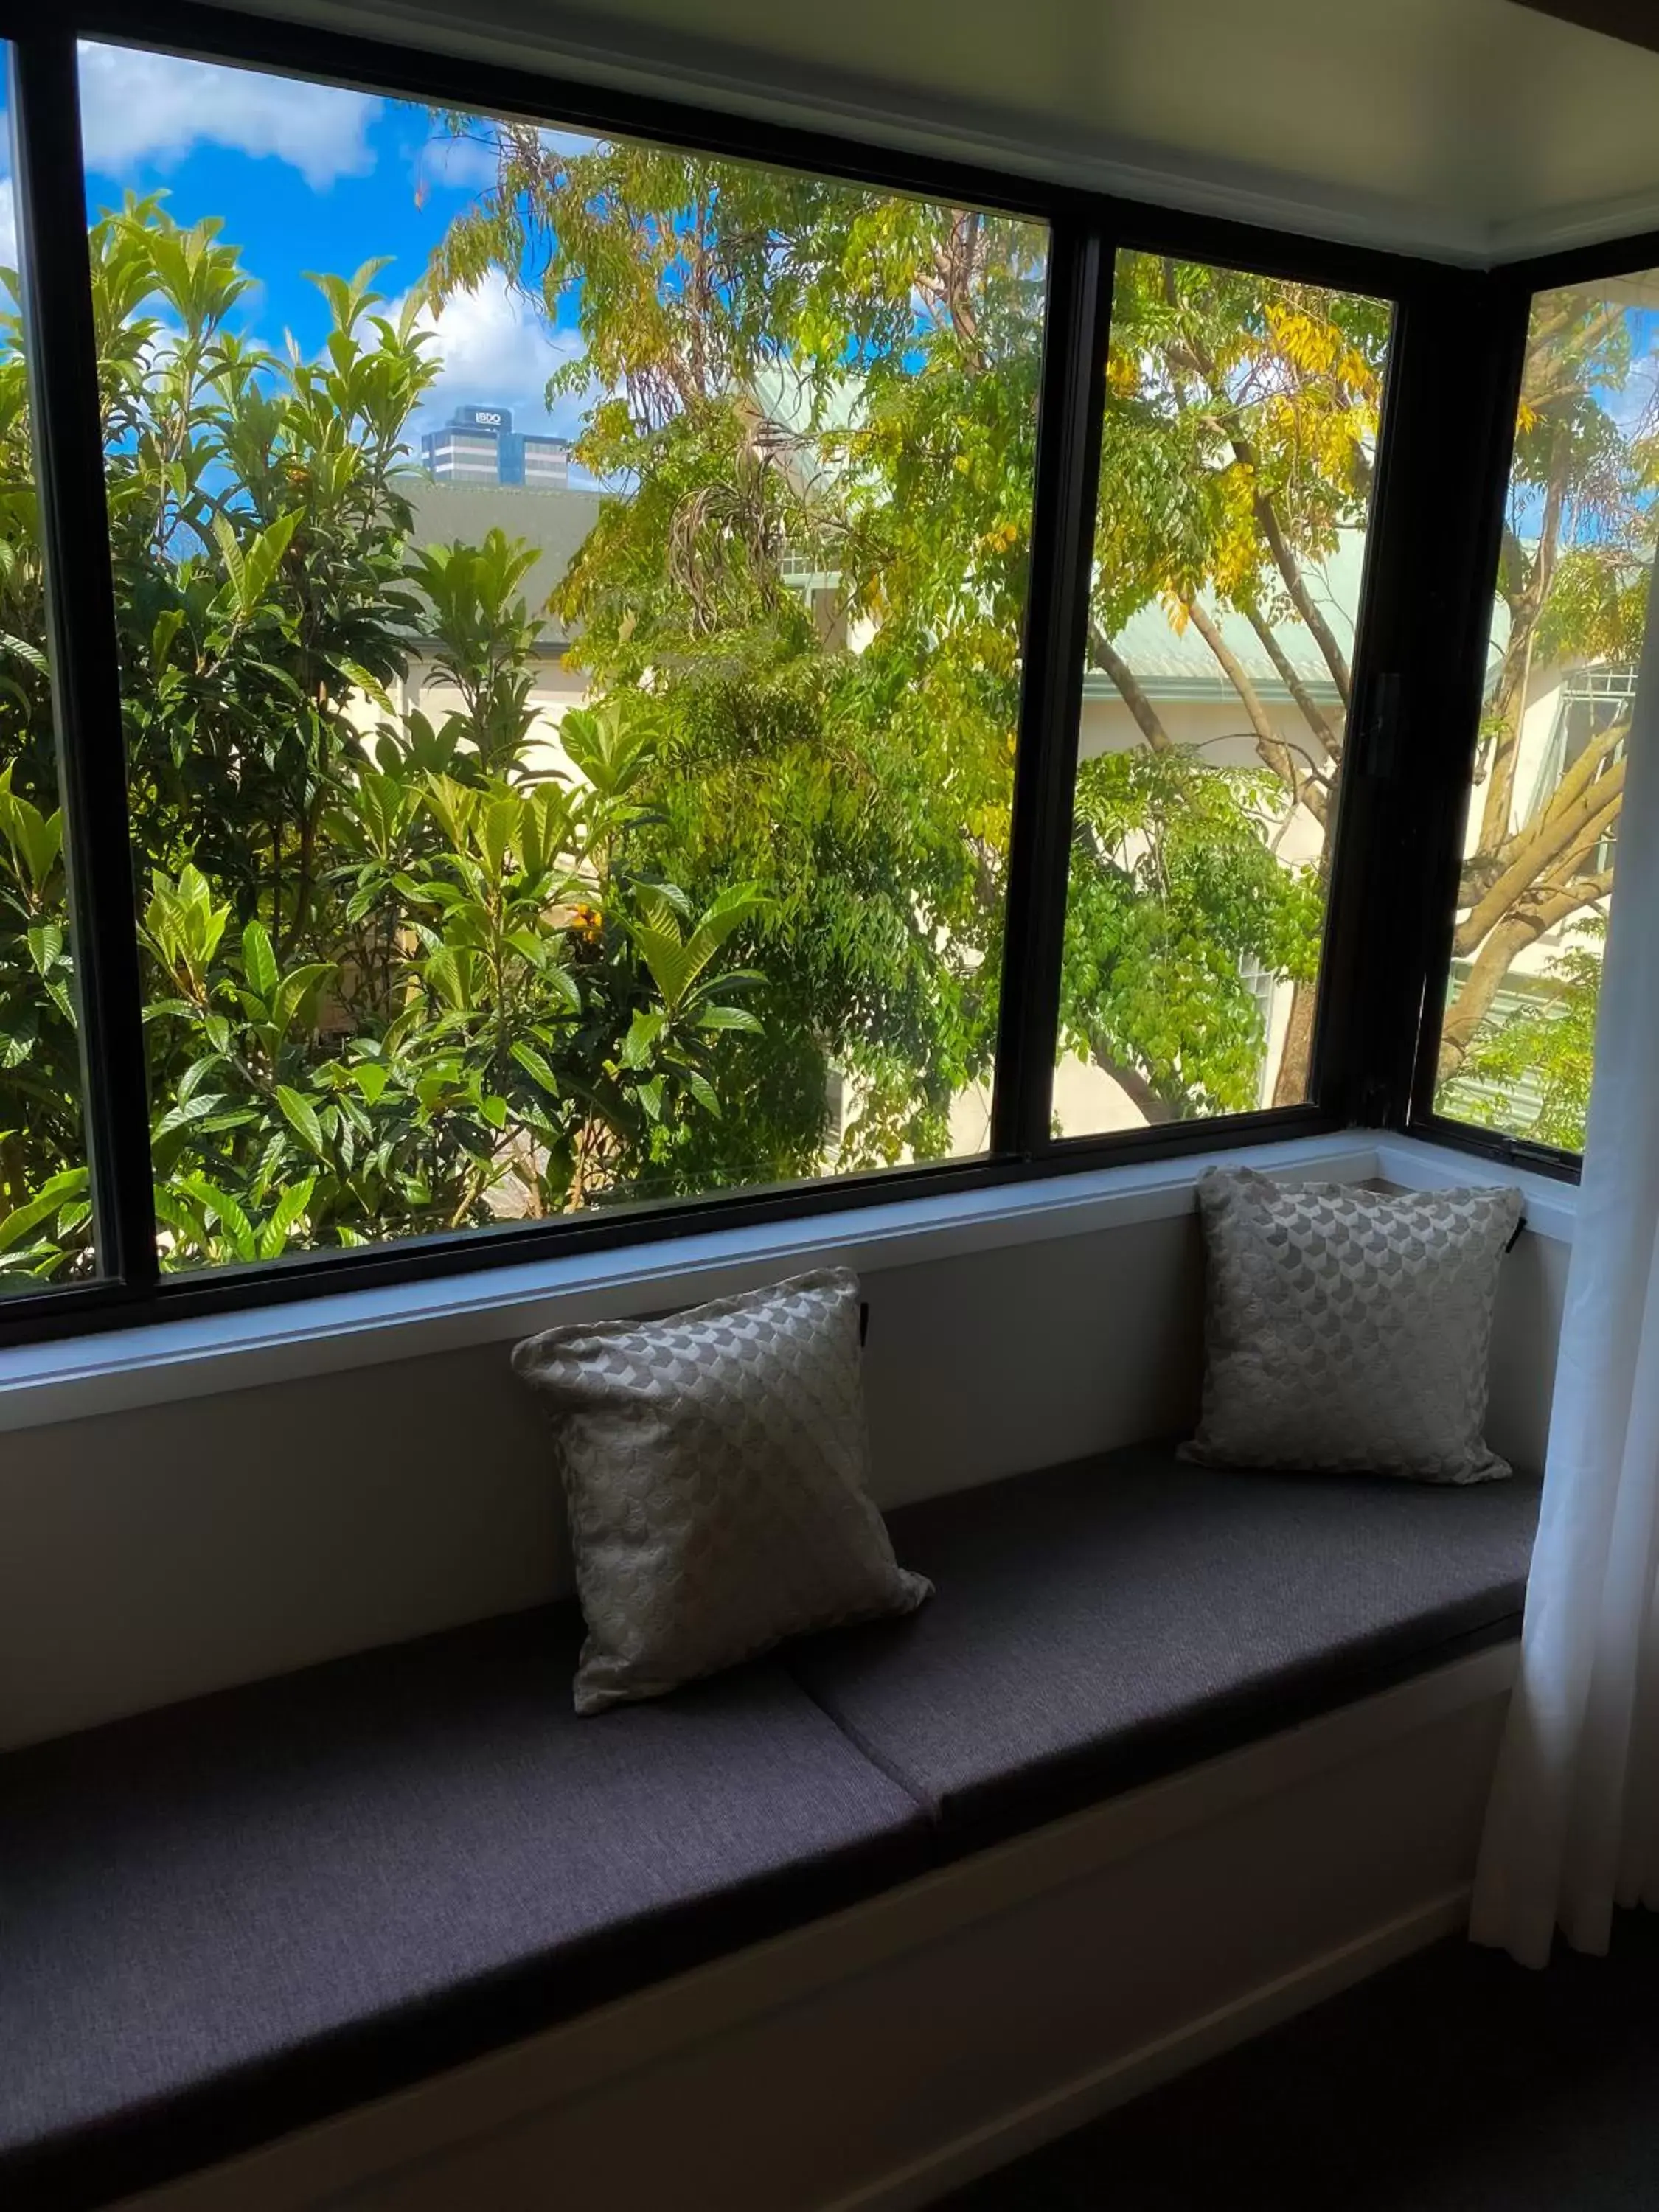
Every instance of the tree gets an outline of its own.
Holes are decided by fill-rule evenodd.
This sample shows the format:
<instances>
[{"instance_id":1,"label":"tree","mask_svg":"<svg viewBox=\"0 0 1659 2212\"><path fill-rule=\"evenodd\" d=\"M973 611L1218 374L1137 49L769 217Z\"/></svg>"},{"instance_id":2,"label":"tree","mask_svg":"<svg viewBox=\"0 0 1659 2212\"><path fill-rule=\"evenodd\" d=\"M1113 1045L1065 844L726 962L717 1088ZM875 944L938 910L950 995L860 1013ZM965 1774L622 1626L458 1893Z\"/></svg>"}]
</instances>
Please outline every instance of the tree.
<instances>
[{"instance_id":1,"label":"tree","mask_svg":"<svg viewBox=\"0 0 1659 2212\"><path fill-rule=\"evenodd\" d=\"M761 903L741 883L699 904L631 849L656 735L640 715L574 718L565 740L579 782L536 760L526 703L538 622L517 595L530 556L493 531L482 546L409 547L405 423L434 373L416 298L389 321L368 268L319 280L333 325L320 359L256 353L226 327L249 278L211 223L180 229L153 200L106 216L93 229L93 264L149 1054L157 1213L167 1264L272 1259L294 1245L340 1245L670 1188L682 1125L721 1110L712 1076L726 1040L758 1029L722 948ZM6 1006L1 1251L13 1282L85 1272L92 1224L79 1124L70 923L65 902L25 388L15 320L0 364L0 983ZM439 720L394 711L389 685L424 650L459 702Z\"/></svg>"},{"instance_id":2,"label":"tree","mask_svg":"<svg viewBox=\"0 0 1659 2212\"><path fill-rule=\"evenodd\" d=\"M1089 640L1090 663L1111 680L1133 717L1146 755L1112 774L1166 792L1165 807L1139 835L1133 905L1136 927L1098 981L1085 961L1068 978L1065 1027L1118 1080L1149 1120L1255 1105L1264 1040L1242 963L1293 984L1292 1005L1275 1089L1280 1103L1305 1097L1324 894L1352 684L1346 653L1322 603L1322 565L1367 517L1389 319L1376 301L1139 253L1121 255L1115 289ZM1148 605L1161 605L1176 633L1194 629L1237 703L1260 765L1251 775L1216 768L1177 745L1115 638ZM1095 763L1079 780L1083 857L1073 857L1073 915L1102 904L1104 850L1091 833L1090 781L1108 772ZM1229 611L1245 620L1285 684L1296 719L1287 732L1269 708L1223 626ZM1297 626L1323 659L1338 704L1320 705L1282 642L1285 625ZM1294 868L1268 860L1298 813L1317 829L1318 862Z\"/></svg>"},{"instance_id":3,"label":"tree","mask_svg":"<svg viewBox=\"0 0 1659 2212\"><path fill-rule=\"evenodd\" d=\"M1176 623L1195 626L1241 704L1261 762L1278 784L1267 811L1304 810L1327 834L1336 817L1352 672L1319 600L1318 572L1343 531L1364 525L1369 504L1388 319L1373 301L1127 255L1117 278L1092 656L1126 698L1148 747L1170 750L1155 711L1111 644L1114 631L1155 593ZM1547 1103L1529 1130L1563 1144L1580 1142L1583 1101L1570 1063L1594 1013L1596 916L1610 890L1629 714L1611 720L1557 778L1543 777L1522 803L1516 787L1524 717L1535 676L1581 664L1631 665L1639 653L1654 538L1655 411L1627 308L1595 291L1542 295L1533 313L1498 588L1501 652L1484 720L1476 776L1476 826L1463 869L1454 954L1468 966L1443 1023L1440 1060L1443 1085L1466 1066L1486 1084L1541 1082ZM1297 985L1275 1093L1281 1103L1304 1095L1316 966L1316 925L1257 961ZM1562 927L1579 931L1581 945L1553 965L1542 1003L1494 1017L1494 1003L1519 954ZM1213 617L1229 608L1249 620L1296 708L1291 730L1265 707ZM1277 640L1275 624L1292 618L1316 647L1340 703L1334 712L1316 703ZM1488 1089L1480 1110L1518 1127L1524 1108L1498 1109ZM1322 904L1328 837L1312 884ZM1449 1094L1462 1111L1476 1094L1465 1086Z\"/></svg>"},{"instance_id":4,"label":"tree","mask_svg":"<svg viewBox=\"0 0 1659 2212\"><path fill-rule=\"evenodd\" d=\"M1606 927L1597 917L1583 924L1584 942L1555 957L1531 1000L1478 1030L1460 1068L1452 1100L1461 1117L1502 1127L1537 1142L1582 1152L1585 1139L1602 967L1601 941Z\"/></svg>"},{"instance_id":5,"label":"tree","mask_svg":"<svg viewBox=\"0 0 1659 2212\"><path fill-rule=\"evenodd\" d=\"M581 453L630 489L590 542L563 605L589 626L582 658L599 685L643 688L668 706L677 757L694 779L708 767L686 728L734 744L763 827L740 865L764 869L768 822L818 821L781 732L820 760L832 730L851 784L869 793L856 839L823 853L805 834L774 924L796 1010L775 1035L780 1065L799 1065L814 1039L862 1070L872 1157L937 1146L942 1097L985 1065L994 993L1019 609L1028 537L1040 245L1030 227L769 171L467 121L496 151L496 187L453 231L434 265L440 298L500 270L585 340L555 387L599 386ZM1251 972L1293 986L1275 1098L1305 1096L1320 928L1352 687L1345 630L1328 600L1327 564L1368 518L1390 319L1382 302L1133 252L1117 268L1089 653L1164 768L1083 766L1061 1012L1063 1039L1109 1072L1149 1119L1254 1103L1264 1047ZM1457 951L1472 965L1445 1025L1443 1072L1455 1073L1518 951L1600 904L1623 776L1617 727L1521 813L1514 782L1529 672L1544 664L1632 657L1639 638L1654 459L1650 422L1621 428L1633 366L1629 317L1598 296L1558 294L1540 304L1520 420L1513 514L1498 586L1508 625L1482 743L1479 830L1464 874ZM1200 637L1255 751L1260 774L1226 769L1182 751L1116 641L1147 607ZM853 994L841 974L791 965L810 925L861 872L866 895L905 886ZM817 623L784 586L789 555L838 580L839 621ZM1252 633L1288 704L1267 701L1234 642L1237 623ZM898 850L883 839L893 777L921 846ZM1274 872L1260 863L1296 826L1317 858ZM884 757L883 739L925 701L930 725ZM1325 681L1308 682L1291 630L1318 657ZM840 642L848 625L866 636L854 672ZM803 1124L785 1149L805 1159L815 1139Z\"/></svg>"},{"instance_id":6,"label":"tree","mask_svg":"<svg viewBox=\"0 0 1659 2212\"><path fill-rule=\"evenodd\" d=\"M734 1049L744 1115L688 1132L708 1180L800 1176L822 1161L831 1069L847 1077L856 1109L839 1157L846 1167L940 1152L952 1098L988 1066L994 1036L1040 351L1042 234L1031 225L925 205L797 176L619 143L575 152L527 127L499 128L497 187L451 230L432 272L438 301L501 268L554 318L574 308L585 344L553 388L599 385L577 458L629 492L607 506L560 591L559 611L580 630L580 659L601 698L647 702L661 738L639 851L705 900L736 879L763 882L770 901L744 933L743 956L767 975L765 1030ZM830 580L815 598L789 581L795 572Z\"/></svg>"},{"instance_id":7,"label":"tree","mask_svg":"<svg viewBox=\"0 0 1659 2212\"><path fill-rule=\"evenodd\" d=\"M271 356L233 332L251 276L211 223L180 228L156 200L131 203L94 226L93 262L164 1253L174 1267L812 1174L945 1152L954 1102L990 1067L997 1013L1041 362L1045 238L1039 225L744 165L449 118L494 148L496 181L453 227L395 322L365 269L318 279L333 326L319 357ZM1263 977L1291 987L1275 1096L1302 1097L1352 678L1327 568L1368 515L1389 317L1374 301L1132 253L1116 272L1088 663L1116 690L1136 741L1079 765L1062 976L1061 1041L1108 1073L1147 1120L1240 1109L1261 1094ZM1622 729L1607 728L1524 816L1515 799L1522 714L1535 668L1634 653L1650 539L1651 437L1630 418L1631 325L1602 301L1570 298L1540 307L1523 404L1502 591L1509 622L1482 749L1482 828L1466 873L1459 947L1470 966L1446 1032L1449 1074L1562 1058L1550 1127L1571 1125L1571 1011L1587 978L1559 970L1554 1028L1499 1027L1494 992L1517 947L1598 911L1622 781ZM14 1278L85 1272L91 1231L27 401L15 321L0 361L0 1246ZM583 340L550 386L585 407L578 458L616 488L556 594L591 693L550 753L530 696L544 610L525 605L529 551L494 531L479 545L411 546L406 428L434 373L430 316L495 270ZM1121 640L1148 610L1209 654L1255 761L1225 767L1174 738ZM393 704L412 655L433 669L447 711ZM1265 698L1237 641L1252 635L1283 696Z\"/></svg>"},{"instance_id":8,"label":"tree","mask_svg":"<svg viewBox=\"0 0 1659 2212\"><path fill-rule=\"evenodd\" d=\"M823 1143L822 1067L830 1060L851 1073L860 1107L843 1158L853 1164L942 1149L951 1097L988 1067L994 1026L1041 353L1043 234L1024 222L622 143L574 148L530 128L453 120L494 145L496 185L453 227L433 266L438 301L501 270L556 323L575 319L584 345L550 391L598 389L577 455L629 492L605 510L561 592L561 611L582 628L578 659L602 694L648 696L664 728L661 863L702 885L734 869L767 883L774 902L747 947L771 983L761 1106L776 1165L804 1172ZM1215 632L1200 594L1221 583L1261 624L1304 605L1328 637L1303 570L1364 507L1382 331L1379 311L1355 303L1352 333L1270 287L1137 261L1112 358L1115 433L1107 439L1094 642L1156 754L1176 752L1110 638L1133 611L1152 600ZM1249 1104L1264 1042L1248 963L1310 988L1316 963L1319 888L1271 857L1289 806L1326 807L1340 739L1312 710L1326 750L1305 766L1276 732L1262 738L1263 774L1216 772L1197 759L1086 767L1079 782L1064 1030L1156 1116ZM830 593L792 591L791 573L829 579ZM1321 446L1309 457L1310 393L1322 409ZM1261 572L1269 539L1281 556L1273 580Z\"/></svg>"},{"instance_id":9,"label":"tree","mask_svg":"<svg viewBox=\"0 0 1659 2212\"><path fill-rule=\"evenodd\" d=\"M1654 540L1653 494L1659 460L1652 397L1635 385L1648 366L1636 353L1628 309L1597 291L1565 290L1539 295L1532 317L1498 587L1508 628L1481 736L1478 837L1464 866L1454 954L1470 963L1443 1027L1439 1076L1449 1083L1473 1054L1491 1069L1553 1036L1519 1009L1507 1044L1498 1044L1492 1006L1517 957L1549 933L1592 919L1612 889L1611 853L1622 798L1627 714L1613 720L1589 743L1566 772L1522 801L1516 791L1522 724L1535 672L1583 662L1634 663L1640 651Z\"/></svg>"}]
</instances>

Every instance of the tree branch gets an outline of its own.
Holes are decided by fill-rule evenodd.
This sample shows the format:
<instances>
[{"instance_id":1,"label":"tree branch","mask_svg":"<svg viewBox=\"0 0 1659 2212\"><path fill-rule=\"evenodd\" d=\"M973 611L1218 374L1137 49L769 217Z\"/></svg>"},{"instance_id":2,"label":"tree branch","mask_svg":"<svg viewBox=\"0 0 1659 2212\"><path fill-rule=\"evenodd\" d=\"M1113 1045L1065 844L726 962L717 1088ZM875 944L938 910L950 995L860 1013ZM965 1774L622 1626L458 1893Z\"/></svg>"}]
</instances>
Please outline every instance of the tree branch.
<instances>
[{"instance_id":1,"label":"tree branch","mask_svg":"<svg viewBox=\"0 0 1659 2212\"><path fill-rule=\"evenodd\" d=\"M1236 412L1227 398L1213 356L1194 338L1191 342L1192 352L1209 390L1212 406L1227 424L1226 434L1237 461L1249 471L1255 488L1252 509L1291 602L1320 648L1346 708L1351 705L1352 678L1349 665L1326 617L1313 599L1269 495L1262 489L1259 453L1255 444L1237 426Z\"/></svg>"},{"instance_id":2,"label":"tree branch","mask_svg":"<svg viewBox=\"0 0 1659 2212\"><path fill-rule=\"evenodd\" d=\"M1096 1064L1122 1090L1130 1102L1149 1124L1165 1124L1177 1118L1174 1108L1157 1092L1147 1078L1138 1070L1117 1058L1103 1037L1091 1026L1089 1032L1091 1055Z\"/></svg>"},{"instance_id":3,"label":"tree branch","mask_svg":"<svg viewBox=\"0 0 1659 2212\"><path fill-rule=\"evenodd\" d=\"M1297 981L1293 986L1291 1005L1273 1098L1273 1106L1300 1104L1307 1098L1314 1025L1317 998L1317 978Z\"/></svg>"},{"instance_id":4,"label":"tree branch","mask_svg":"<svg viewBox=\"0 0 1659 2212\"><path fill-rule=\"evenodd\" d=\"M1340 757L1342 738L1314 699L1278 639L1274 630L1257 608L1252 605L1243 610L1316 740L1333 762Z\"/></svg>"},{"instance_id":5,"label":"tree branch","mask_svg":"<svg viewBox=\"0 0 1659 2212\"><path fill-rule=\"evenodd\" d=\"M1480 848L1494 851L1508 839L1535 635L1555 569L1565 507L1566 462L1559 441L1547 485L1536 552L1524 585L1510 601L1511 622L1493 705L1500 721L1482 808Z\"/></svg>"},{"instance_id":6,"label":"tree branch","mask_svg":"<svg viewBox=\"0 0 1659 2212\"><path fill-rule=\"evenodd\" d=\"M1621 768L1612 757L1628 734L1629 722L1621 721L1589 743L1531 821L1492 852L1476 852L1464 864L1460 884L1460 904L1473 906L1506 869L1523 854L1531 857L1534 874L1549 864L1562 842L1554 834L1555 826L1572 811L1608 767Z\"/></svg>"},{"instance_id":7,"label":"tree branch","mask_svg":"<svg viewBox=\"0 0 1659 2212\"><path fill-rule=\"evenodd\" d=\"M1352 702L1352 677L1349 665L1323 613L1314 601L1268 495L1259 489L1253 499L1255 516L1295 607L1321 649L1346 709ZM1259 476L1254 448L1248 441L1233 438L1234 452Z\"/></svg>"},{"instance_id":8,"label":"tree branch","mask_svg":"<svg viewBox=\"0 0 1659 2212\"><path fill-rule=\"evenodd\" d=\"M1154 751L1172 751L1174 744L1152 702L1128 664L1116 650L1102 625L1091 619L1089 629L1090 656L1115 685L1143 735Z\"/></svg>"},{"instance_id":9,"label":"tree branch","mask_svg":"<svg viewBox=\"0 0 1659 2212\"><path fill-rule=\"evenodd\" d=\"M1587 838L1565 864L1563 873L1506 916L1482 943L1463 985L1443 1024L1437 1076L1442 1083L1458 1072L1516 956L1551 928L1609 895L1613 880L1611 869L1588 877L1571 873L1599 842L1599 836Z\"/></svg>"},{"instance_id":10,"label":"tree branch","mask_svg":"<svg viewBox=\"0 0 1659 2212\"><path fill-rule=\"evenodd\" d=\"M1592 849L1619 809L1622 797L1624 762L1617 762L1565 808L1553 809L1540 822L1537 833L1526 840L1518 854L1499 873L1457 928L1454 949L1460 956L1472 952L1500 922L1510 908L1522 898L1552 867L1559 870L1564 854Z\"/></svg>"},{"instance_id":11,"label":"tree branch","mask_svg":"<svg viewBox=\"0 0 1659 2212\"><path fill-rule=\"evenodd\" d=\"M1238 695L1251 725L1259 756L1285 786L1293 804L1304 803L1323 826L1325 806L1325 793L1310 782L1304 787L1291 753L1280 737L1246 669L1227 644L1218 626L1195 596L1183 600L1190 619Z\"/></svg>"}]
</instances>

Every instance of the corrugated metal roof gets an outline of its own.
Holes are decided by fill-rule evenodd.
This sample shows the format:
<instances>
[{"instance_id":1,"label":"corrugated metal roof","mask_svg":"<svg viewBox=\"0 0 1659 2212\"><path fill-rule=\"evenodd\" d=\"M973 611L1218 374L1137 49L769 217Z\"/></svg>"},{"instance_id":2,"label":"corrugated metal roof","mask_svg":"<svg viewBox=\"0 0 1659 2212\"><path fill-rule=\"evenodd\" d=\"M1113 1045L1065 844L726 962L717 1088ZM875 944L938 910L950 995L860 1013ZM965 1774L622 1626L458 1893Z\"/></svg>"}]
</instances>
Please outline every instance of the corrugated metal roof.
<instances>
[{"instance_id":1,"label":"corrugated metal roof","mask_svg":"<svg viewBox=\"0 0 1659 2212\"><path fill-rule=\"evenodd\" d=\"M1190 624L1179 633L1163 607L1153 604L1140 610L1113 641L1152 699L1200 699L1231 695L1231 686L1202 636ZM1344 532L1336 550L1328 562L1307 564L1304 574L1310 592L1330 625L1345 655L1352 659L1364 561L1364 532ZM1283 702L1291 696L1261 640L1245 617L1227 610L1217 617L1223 638L1266 701ZM1275 623L1273 635L1288 661L1313 697L1325 704L1338 701L1337 687L1316 642L1298 617ZM1109 678L1091 675L1085 687L1091 693L1112 694Z\"/></svg>"}]
</instances>

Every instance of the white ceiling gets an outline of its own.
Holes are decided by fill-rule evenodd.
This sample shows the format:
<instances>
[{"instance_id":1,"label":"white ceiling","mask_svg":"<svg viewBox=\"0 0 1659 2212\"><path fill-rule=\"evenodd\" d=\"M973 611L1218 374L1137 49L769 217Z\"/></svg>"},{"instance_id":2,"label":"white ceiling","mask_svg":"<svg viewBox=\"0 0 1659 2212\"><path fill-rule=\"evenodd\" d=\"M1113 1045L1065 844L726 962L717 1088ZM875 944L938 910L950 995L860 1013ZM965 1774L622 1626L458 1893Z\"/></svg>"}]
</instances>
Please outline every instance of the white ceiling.
<instances>
[{"instance_id":1,"label":"white ceiling","mask_svg":"<svg viewBox=\"0 0 1659 2212\"><path fill-rule=\"evenodd\" d=\"M1659 55L1502 0L592 0L579 9L542 0L238 0L251 9L409 38L939 152L1137 196L1480 264L1659 227Z\"/></svg>"}]
</instances>

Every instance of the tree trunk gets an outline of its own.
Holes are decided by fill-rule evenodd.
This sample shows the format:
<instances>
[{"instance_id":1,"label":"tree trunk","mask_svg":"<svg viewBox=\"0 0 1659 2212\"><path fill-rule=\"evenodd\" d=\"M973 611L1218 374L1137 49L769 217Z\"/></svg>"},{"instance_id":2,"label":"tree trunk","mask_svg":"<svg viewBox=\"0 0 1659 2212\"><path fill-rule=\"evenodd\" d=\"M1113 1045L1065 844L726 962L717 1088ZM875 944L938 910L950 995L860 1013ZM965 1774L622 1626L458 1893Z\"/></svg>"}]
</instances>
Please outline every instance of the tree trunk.
<instances>
[{"instance_id":1,"label":"tree trunk","mask_svg":"<svg viewBox=\"0 0 1659 2212\"><path fill-rule=\"evenodd\" d=\"M1091 1031L1090 1040L1091 1060L1119 1086L1149 1125L1163 1125L1177 1119L1176 1109L1156 1091L1147 1079L1137 1070L1118 1059L1103 1039Z\"/></svg>"},{"instance_id":2,"label":"tree trunk","mask_svg":"<svg viewBox=\"0 0 1659 2212\"><path fill-rule=\"evenodd\" d=\"M1565 504L1565 450L1559 439L1546 489L1538 543L1524 586L1510 603L1510 627L1493 703L1500 720L1482 812L1480 847L1483 852L1497 850L1509 838L1515 779L1532 666L1534 640L1554 574Z\"/></svg>"},{"instance_id":3,"label":"tree trunk","mask_svg":"<svg viewBox=\"0 0 1659 2212\"><path fill-rule=\"evenodd\" d=\"M1599 841L1599 832L1569 856L1556 880L1543 884L1498 925L1480 946L1465 983L1443 1023L1437 1076L1442 1083L1456 1073L1518 953L1559 923L1594 905L1612 890L1613 871L1586 878L1575 872Z\"/></svg>"},{"instance_id":4,"label":"tree trunk","mask_svg":"<svg viewBox=\"0 0 1659 2212\"><path fill-rule=\"evenodd\" d=\"M1552 807L1534 834L1523 841L1520 855L1508 864L1458 927L1455 943L1459 954L1471 953L1539 882L1553 870L1559 873L1564 853L1587 855L1607 832L1620 806L1625 765L1620 761L1576 796L1564 786L1556 797L1565 805Z\"/></svg>"},{"instance_id":5,"label":"tree trunk","mask_svg":"<svg viewBox=\"0 0 1659 2212\"><path fill-rule=\"evenodd\" d=\"M1272 1102L1275 1107L1303 1103L1307 1100L1317 990L1316 980L1298 981L1293 985L1291 1001L1279 1070L1275 1079Z\"/></svg>"},{"instance_id":6,"label":"tree trunk","mask_svg":"<svg viewBox=\"0 0 1659 2212\"><path fill-rule=\"evenodd\" d=\"M1091 620L1089 631L1091 656L1117 688L1141 732L1154 750L1173 750L1173 743L1151 701L1126 660L1118 653L1103 627Z\"/></svg>"},{"instance_id":7,"label":"tree trunk","mask_svg":"<svg viewBox=\"0 0 1659 2212\"><path fill-rule=\"evenodd\" d=\"M1346 709L1351 704L1352 678L1349 665L1325 617L1308 589L1299 565L1279 521L1277 514L1267 495L1258 492L1254 502L1256 519L1296 610L1318 644ZM1234 450L1255 472L1255 453L1247 440L1233 439Z\"/></svg>"},{"instance_id":8,"label":"tree trunk","mask_svg":"<svg viewBox=\"0 0 1659 2212\"><path fill-rule=\"evenodd\" d=\"M1337 689L1345 710L1351 705L1352 679L1350 666L1324 614L1309 590L1298 561L1267 493L1257 489L1253 499L1254 517L1293 605L1318 646ZM1236 459L1259 486L1261 477L1259 457L1254 441L1239 428L1234 406L1216 360L1192 338L1193 354L1207 389L1212 410L1228 426L1226 434Z\"/></svg>"},{"instance_id":9,"label":"tree trunk","mask_svg":"<svg viewBox=\"0 0 1659 2212\"><path fill-rule=\"evenodd\" d=\"M1323 826L1324 793L1310 787L1298 773L1297 764L1261 700L1247 670L1225 641L1218 625L1195 597L1184 600L1189 617L1235 690L1250 722L1259 757L1284 786L1291 805L1304 804Z\"/></svg>"},{"instance_id":10,"label":"tree trunk","mask_svg":"<svg viewBox=\"0 0 1659 2212\"><path fill-rule=\"evenodd\" d=\"M1270 623L1255 607L1245 609L1247 617L1304 719L1330 763L1334 763L1340 753L1341 739L1333 724L1319 707L1280 644Z\"/></svg>"}]
</instances>

